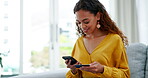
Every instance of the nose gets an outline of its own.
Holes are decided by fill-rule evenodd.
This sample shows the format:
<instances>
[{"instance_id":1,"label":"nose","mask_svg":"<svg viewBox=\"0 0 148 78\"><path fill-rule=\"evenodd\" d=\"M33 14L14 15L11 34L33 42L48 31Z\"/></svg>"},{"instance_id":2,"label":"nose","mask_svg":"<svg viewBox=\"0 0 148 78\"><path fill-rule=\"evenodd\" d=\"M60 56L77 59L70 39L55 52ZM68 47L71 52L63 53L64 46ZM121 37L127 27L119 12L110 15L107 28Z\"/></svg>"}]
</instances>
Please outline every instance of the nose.
<instances>
[{"instance_id":1,"label":"nose","mask_svg":"<svg viewBox=\"0 0 148 78\"><path fill-rule=\"evenodd\" d=\"M83 28L88 27L84 24L83 23L79 24L81 28Z\"/></svg>"}]
</instances>

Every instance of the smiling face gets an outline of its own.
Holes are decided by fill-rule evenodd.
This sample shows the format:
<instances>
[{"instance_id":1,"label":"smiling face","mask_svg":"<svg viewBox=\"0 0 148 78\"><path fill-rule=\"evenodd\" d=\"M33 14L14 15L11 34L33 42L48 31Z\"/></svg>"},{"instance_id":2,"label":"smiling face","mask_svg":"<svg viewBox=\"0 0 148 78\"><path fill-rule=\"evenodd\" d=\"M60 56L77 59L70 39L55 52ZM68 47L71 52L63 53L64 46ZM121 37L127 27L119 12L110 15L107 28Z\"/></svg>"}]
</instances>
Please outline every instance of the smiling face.
<instances>
[{"instance_id":1,"label":"smiling face","mask_svg":"<svg viewBox=\"0 0 148 78\"><path fill-rule=\"evenodd\" d=\"M101 19L100 18L99 13L96 15L93 14L88 11L82 10L80 10L75 13L76 15L76 22L77 24L87 36L87 34L92 34L96 32L94 31L98 31L97 26L97 20Z\"/></svg>"}]
</instances>

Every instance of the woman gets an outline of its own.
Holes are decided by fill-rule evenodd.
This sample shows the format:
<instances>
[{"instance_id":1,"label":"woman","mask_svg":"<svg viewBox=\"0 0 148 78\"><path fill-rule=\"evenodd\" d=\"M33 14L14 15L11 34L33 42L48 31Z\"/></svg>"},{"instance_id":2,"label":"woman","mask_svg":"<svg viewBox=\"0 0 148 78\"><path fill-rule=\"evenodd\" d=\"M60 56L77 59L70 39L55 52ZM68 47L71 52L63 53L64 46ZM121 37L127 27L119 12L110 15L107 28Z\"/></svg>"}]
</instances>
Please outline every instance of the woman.
<instances>
[{"instance_id":1,"label":"woman","mask_svg":"<svg viewBox=\"0 0 148 78\"><path fill-rule=\"evenodd\" d=\"M104 6L97 0L79 0L76 4L74 8L74 13L76 16L76 21L77 29L78 33L80 36L77 40L73 49L72 53L72 57L73 57L78 61L76 64L72 65L70 65L71 60L66 60L65 62L68 68L72 69L68 71L66 75L66 78L99 78L97 77L104 78L129 78L130 76L129 68L128 63L125 47L128 43L126 36L119 30L115 24L111 19L108 14ZM74 66L78 64L88 64L91 66L83 66L79 68L77 68Z\"/></svg>"}]
</instances>

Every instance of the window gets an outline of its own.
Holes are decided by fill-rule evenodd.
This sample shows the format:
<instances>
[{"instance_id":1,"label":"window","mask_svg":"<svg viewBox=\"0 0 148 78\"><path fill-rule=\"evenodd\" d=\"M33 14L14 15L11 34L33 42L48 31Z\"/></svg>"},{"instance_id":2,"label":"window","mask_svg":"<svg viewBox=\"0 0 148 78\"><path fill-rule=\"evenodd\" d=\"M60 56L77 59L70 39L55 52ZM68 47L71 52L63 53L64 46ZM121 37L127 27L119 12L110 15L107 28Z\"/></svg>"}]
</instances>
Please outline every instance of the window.
<instances>
[{"instance_id":1,"label":"window","mask_svg":"<svg viewBox=\"0 0 148 78\"><path fill-rule=\"evenodd\" d=\"M23 0L23 73L34 73L46 71L49 69L49 63L50 65L49 58L49 11L50 13L49 4L49 0Z\"/></svg>"},{"instance_id":2,"label":"window","mask_svg":"<svg viewBox=\"0 0 148 78\"><path fill-rule=\"evenodd\" d=\"M7 0L0 0L0 10L1 8L0 15L0 54L1 52L0 57L2 58L3 70L2 74L5 75L18 74L19 72L19 60L20 46L19 48L20 44L20 9L19 2L21 1L17 0L12 0L14 1L10 0L9 1Z\"/></svg>"}]
</instances>

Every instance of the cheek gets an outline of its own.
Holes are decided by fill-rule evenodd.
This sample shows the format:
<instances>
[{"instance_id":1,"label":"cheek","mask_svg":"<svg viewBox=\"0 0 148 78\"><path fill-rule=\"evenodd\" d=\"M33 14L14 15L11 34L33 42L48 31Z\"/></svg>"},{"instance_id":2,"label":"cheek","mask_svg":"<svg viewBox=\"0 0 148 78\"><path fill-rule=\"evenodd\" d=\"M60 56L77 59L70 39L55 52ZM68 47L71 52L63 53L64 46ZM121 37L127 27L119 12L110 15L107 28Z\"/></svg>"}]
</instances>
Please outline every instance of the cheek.
<instances>
[{"instance_id":1,"label":"cheek","mask_svg":"<svg viewBox=\"0 0 148 78\"><path fill-rule=\"evenodd\" d=\"M92 28L96 28L97 24L97 20L92 20L90 24L90 25Z\"/></svg>"},{"instance_id":2,"label":"cheek","mask_svg":"<svg viewBox=\"0 0 148 78\"><path fill-rule=\"evenodd\" d=\"M93 23L89 25L91 28L92 29L96 28L96 24L94 23Z\"/></svg>"}]
</instances>

